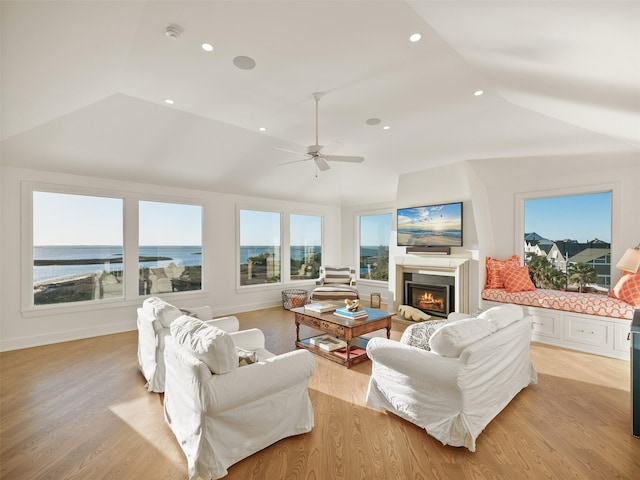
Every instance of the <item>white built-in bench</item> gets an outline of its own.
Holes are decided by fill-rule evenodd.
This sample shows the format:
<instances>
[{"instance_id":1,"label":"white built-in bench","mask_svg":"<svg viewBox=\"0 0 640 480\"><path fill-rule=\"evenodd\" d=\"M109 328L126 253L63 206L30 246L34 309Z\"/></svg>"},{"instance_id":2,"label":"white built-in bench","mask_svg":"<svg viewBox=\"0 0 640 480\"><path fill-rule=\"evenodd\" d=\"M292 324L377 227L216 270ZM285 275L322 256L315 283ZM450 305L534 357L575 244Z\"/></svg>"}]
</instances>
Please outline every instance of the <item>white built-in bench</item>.
<instances>
[{"instance_id":1,"label":"white built-in bench","mask_svg":"<svg viewBox=\"0 0 640 480\"><path fill-rule=\"evenodd\" d=\"M630 343L628 339L634 307L626 302L604 295L539 289L531 291L509 293L504 289L485 289L482 293L482 308L485 309L505 303L511 303L523 306L527 314L533 317L533 325L532 340L538 342L625 360L630 359Z\"/></svg>"}]
</instances>

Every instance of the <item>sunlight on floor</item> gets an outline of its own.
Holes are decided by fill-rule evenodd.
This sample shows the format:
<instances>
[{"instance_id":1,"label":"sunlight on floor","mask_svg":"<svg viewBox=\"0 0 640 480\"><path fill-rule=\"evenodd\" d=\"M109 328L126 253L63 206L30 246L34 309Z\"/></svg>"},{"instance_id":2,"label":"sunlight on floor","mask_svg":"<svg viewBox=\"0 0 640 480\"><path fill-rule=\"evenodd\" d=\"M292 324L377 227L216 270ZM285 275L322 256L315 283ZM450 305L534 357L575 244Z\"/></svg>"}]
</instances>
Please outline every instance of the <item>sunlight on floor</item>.
<instances>
[{"instance_id":1,"label":"sunlight on floor","mask_svg":"<svg viewBox=\"0 0 640 480\"><path fill-rule=\"evenodd\" d=\"M151 404L159 401L157 394L150 394L150 398L138 398L131 401L118 404L111 406L110 410L134 430L150 444L172 462L175 466L182 466L184 462L184 457L171 432L164 422L161 412L162 408L159 405Z\"/></svg>"}]
</instances>

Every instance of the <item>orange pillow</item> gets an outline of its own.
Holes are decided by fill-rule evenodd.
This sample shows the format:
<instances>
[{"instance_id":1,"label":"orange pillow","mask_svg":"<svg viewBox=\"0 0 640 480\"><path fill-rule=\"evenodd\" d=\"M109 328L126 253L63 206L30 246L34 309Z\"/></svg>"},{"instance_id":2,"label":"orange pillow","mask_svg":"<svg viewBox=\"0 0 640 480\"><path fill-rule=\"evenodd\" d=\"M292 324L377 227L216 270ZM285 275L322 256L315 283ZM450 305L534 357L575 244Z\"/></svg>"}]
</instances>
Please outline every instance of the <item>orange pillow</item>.
<instances>
[{"instance_id":1,"label":"orange pillow","mask_svg":"<svg viewBox=\"0 0 640 480\"><path fill-rule=\"evenodd\" d=\"M505 288L503 277L503 272L506 267L512 267L516 268L520 267L520 259L518 255L512 255L511 257L505 260L500 260L490 257L486 257L486 284L485 288Z\"/></svg>"},{"instance_id":2,"label":"orange pillow","mask_svg":"<svg viewBox=\"0 0 640 480\"><path fill-rule=\"evenodd\" d=\"M503 270L503 278L506 290L510 293L536 290L535 286L531 280L529 275L528 266L514 268L509 266Z\"/></svg>"},{"instance_id":3,"label":"orange pillow","mask_svg":"<svg viewBox=\"0 0 640 480\"><path fill-rule=\"evenodd\" d=\"M609 296L619 299L635 307L640 307L640 270L634 274L630 273L624 274L619 280Z\"/></svg>"}]
</instances>

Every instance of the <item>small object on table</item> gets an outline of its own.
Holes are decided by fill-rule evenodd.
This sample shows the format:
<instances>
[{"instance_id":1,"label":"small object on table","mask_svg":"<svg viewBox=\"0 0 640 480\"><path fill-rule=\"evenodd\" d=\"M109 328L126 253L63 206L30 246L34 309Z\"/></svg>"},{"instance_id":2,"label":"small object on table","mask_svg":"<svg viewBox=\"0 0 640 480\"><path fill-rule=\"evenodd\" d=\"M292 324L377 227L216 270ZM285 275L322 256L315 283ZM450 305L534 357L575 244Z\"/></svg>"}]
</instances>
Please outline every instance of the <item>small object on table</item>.
<instances>
[{"instance_id":1,"label":"small object on table","mask_svg":"<svg viewBox=\"0 0 640 480\"><path fill-rule=\"evenodd\" d=\"M381 294L379 293L371 293L370 298L370 304L371 308L380 308L381 306Z\"/></svg>"}]
</instances>

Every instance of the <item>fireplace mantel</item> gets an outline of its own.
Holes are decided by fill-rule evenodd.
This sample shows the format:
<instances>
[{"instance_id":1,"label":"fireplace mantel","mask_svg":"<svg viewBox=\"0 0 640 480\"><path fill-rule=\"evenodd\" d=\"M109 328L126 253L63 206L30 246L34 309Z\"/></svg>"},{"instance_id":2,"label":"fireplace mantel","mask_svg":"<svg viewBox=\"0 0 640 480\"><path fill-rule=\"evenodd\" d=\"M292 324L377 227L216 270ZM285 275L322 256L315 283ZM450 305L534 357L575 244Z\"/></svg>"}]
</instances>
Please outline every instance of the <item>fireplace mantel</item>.
<instances>
[{"instance_id":1,"label":"fireplace mantel","mask_svg":"<svg viewBox=\"0 0 640 480\"><path fill-rule=\"evenodd\" d=\"M463 257L442 256L430 255L404 255L394 257L395 269L395 278L394 309L398 312L398 307L402 304L404 297L404 290L403 273L408 272L455 277L455 311L462 313L469 313L469 258Z\"/></svg>"}]
</instances>

